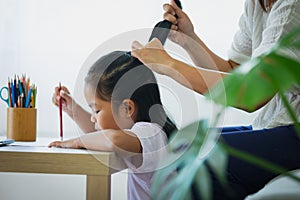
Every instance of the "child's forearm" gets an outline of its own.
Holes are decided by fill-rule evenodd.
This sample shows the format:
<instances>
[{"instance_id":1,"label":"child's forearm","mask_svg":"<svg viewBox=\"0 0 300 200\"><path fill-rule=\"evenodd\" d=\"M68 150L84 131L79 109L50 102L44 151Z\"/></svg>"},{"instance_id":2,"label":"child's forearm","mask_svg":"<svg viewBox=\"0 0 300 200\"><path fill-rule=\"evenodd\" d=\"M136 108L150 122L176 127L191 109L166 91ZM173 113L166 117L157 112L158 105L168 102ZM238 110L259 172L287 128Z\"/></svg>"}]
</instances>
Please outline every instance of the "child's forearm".
<instances>
[{"instance_id":1,"label":"child's forearm","mask_svg":"<svg viewBox=\"0 0 300 200\"><path fill-rule=\"evenodd\" d=\"M114 151L113 146L110 138L100 132L96 132L92 133L86 134L76 138L62 141L54 141L49 144L49 147L55 147L70 148L74 148L78 149L83 148L91 150L106 151Z\"/></svg>"},{"instance_id":2,"label":"child's forearm","mask_svg":"<svg viewBox=\"0 0 300 200\"><path fill-rule=\"evenodd\" d=\"M74 105L73 106L73 112L70 116L74 121L80 128L84 133L96 132L94 131L96 131L94 123L91 122L91 114L82 108L80 105L76 104Z\"/></svg>"},{"instance_id":3,"label":"child's forearm","mask_svg":"<svg viewBox=\"0 0 300 200\"><path fill-rule=\"evenodd\" d=\"M103 151L112 151L114 150L111 138L101 132L96 132L92 133L86 134L78 138L77 137L76 145L81 148L85 148L90 150Z\"/></svg>"},{"instance_id":4,"label":"child's forearm","mask_svg":"<svg viewBox=\"0 0 300 200\"><path fill-rule=\"evenodd\" d=\"M84 135L79 138L78 139L78 145L80 148L84 148L92 150L109 151L113 151L118 153L124 156L128 155L132 155L132 153L141 153L141 145L139 140L136 136L136 135L129 131L119 130L101 130L103 131L91 133Z\"/></svg>"},{"instance_id":5,"label":"child's forearm","mask_svg":"<svg viewBox=\"0 0 300 200\"><path fill-rule=\"evenodd\" d=\"M102 131L86 134L80 137L73 139L62 141L55 141L50 143L49 146L50 147L77 148L83 148L91 150L100 151L113 151L117 153L122 157L130 157L137 153L141 153L142 149L140 141L136 136L136 135L129 131L119 130L102 130Z\"/></svg>"}]
</instances>

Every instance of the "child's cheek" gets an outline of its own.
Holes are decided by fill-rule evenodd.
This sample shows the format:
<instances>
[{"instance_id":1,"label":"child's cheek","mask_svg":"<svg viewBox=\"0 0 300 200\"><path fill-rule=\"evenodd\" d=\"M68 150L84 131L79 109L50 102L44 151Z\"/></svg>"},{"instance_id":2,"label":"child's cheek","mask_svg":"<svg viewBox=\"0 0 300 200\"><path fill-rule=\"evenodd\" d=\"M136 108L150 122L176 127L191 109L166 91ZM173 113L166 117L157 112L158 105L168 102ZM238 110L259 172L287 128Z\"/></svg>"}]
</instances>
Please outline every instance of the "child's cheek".
<instances>
[{"instance_id":1,"label":"child's cheek","mask_svg":"<svg viewBox=\"0 0 300 200\"><path fill-rule=\"evenodd\" d=\"M103 118L100 118L98 119L96 124L95 125L97 128L97 130L109 129L109 127L107 125L107 120L104 119L106 118L101 117Z\"/></svg>"}]
</instances>

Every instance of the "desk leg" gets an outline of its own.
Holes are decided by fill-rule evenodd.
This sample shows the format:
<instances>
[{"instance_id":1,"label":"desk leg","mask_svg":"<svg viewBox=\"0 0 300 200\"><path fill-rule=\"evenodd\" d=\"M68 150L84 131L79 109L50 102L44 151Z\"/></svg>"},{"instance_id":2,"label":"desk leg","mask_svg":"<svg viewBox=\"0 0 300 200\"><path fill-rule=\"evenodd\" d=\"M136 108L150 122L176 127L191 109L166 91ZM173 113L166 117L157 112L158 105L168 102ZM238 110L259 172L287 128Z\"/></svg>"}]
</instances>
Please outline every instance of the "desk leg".
<instances>
[{"instance_id":1,"label":"desk leg","mask_svg":"<svg viewBox=\"0 0 300 200\"><path fill-rule=\"evenodd\" d=\"M110 200L111 184L111 176L95 176L87 175L86 184L86 200Z\"/></svg>"}]
</instances>

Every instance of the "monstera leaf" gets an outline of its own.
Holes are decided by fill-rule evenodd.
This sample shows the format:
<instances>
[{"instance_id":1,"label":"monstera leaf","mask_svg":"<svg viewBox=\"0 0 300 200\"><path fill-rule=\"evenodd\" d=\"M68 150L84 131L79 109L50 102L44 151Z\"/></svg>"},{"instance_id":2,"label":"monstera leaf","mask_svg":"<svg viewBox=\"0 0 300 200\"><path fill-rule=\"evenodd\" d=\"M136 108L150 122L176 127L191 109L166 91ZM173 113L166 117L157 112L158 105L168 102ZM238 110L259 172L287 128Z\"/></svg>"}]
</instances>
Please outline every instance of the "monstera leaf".
<instances>
[{"instance_id":1,"label":"monstera leaf","mask_svg":"<svg viewBox=\"0 0 300 200\"><path fill-rule=\"evenodd\" d=\"M207 120L203 120L198 122L193 123L177 132L170 141L169 146L169 154L161 165L161 169L156 172L152 189L152 198L159 200L171 199L173 200L192 199L191 192L191 186L193 185L202 197L204 199L210 199L211 192L210 191L210 179L208 171L208 166L211 169L215 169L216 173L220 180L225 181L224 171L227 162L227 157L222 149L216 141L218 134L217 130L209 129Z\"/></svg>"}]
</instances>

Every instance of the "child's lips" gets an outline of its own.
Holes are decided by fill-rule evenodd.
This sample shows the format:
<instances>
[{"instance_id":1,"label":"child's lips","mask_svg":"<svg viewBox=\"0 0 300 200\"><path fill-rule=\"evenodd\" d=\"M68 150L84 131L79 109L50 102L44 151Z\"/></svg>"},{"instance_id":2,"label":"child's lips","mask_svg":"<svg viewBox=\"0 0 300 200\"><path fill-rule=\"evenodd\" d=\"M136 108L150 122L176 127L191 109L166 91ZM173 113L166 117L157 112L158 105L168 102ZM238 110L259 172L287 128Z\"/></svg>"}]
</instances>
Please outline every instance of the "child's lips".
<instances>
[{"instance_id":1,"label":"child's lips","mask_svg":"<svg viewBox=\"0 0 300 200\"><path fill-rule=\"evenodd\" d=\"M95 130L97 130L97 131L101 130L97 124L95 124L95 128L94 126Z\"/></svg>"}]
</instances>

